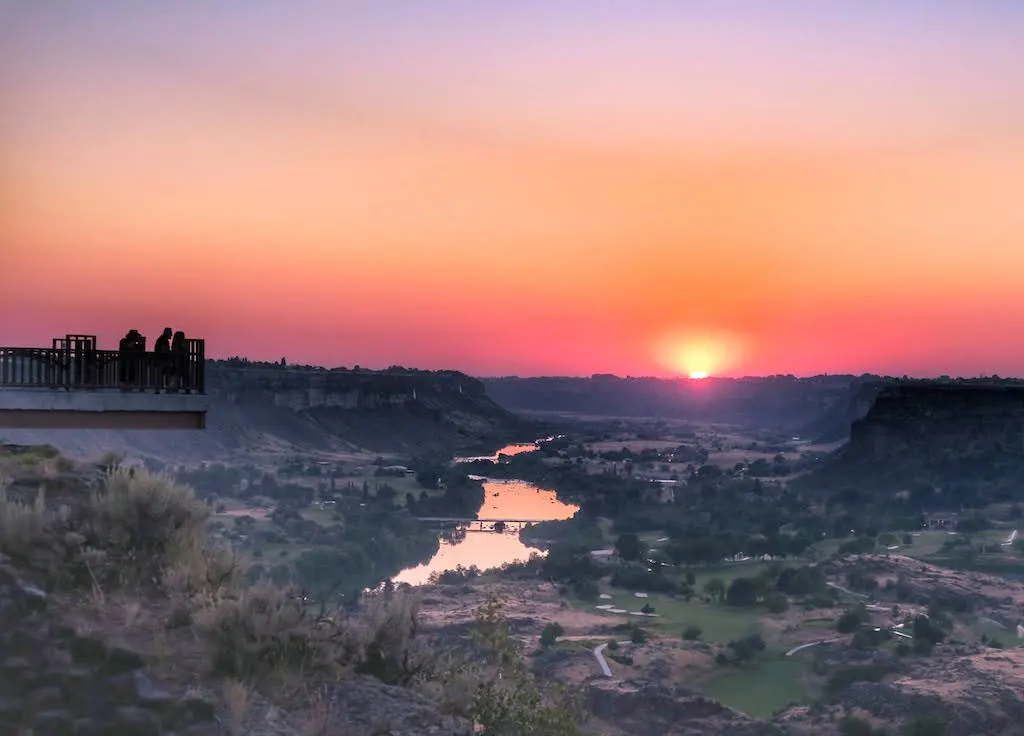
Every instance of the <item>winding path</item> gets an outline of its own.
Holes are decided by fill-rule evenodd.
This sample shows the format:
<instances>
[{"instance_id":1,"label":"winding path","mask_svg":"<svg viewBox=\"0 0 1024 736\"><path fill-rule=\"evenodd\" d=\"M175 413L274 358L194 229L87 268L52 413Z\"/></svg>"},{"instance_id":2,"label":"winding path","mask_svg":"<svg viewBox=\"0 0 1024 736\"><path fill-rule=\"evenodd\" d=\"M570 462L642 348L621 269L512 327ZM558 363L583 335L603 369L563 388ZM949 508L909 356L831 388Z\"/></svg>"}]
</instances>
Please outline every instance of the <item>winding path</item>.
<instances>
[{"instance_id":1,"label":"winding path","mask_svg":"<svg viewBox=\"0 0 1024 736\"><path fill-rule=\"evenodd\" d=\"M855 592L837 584L830 582L826 582L826 586L851 596L856 597L860 599L869 599L867 595Z\"/></svg>"},{"instance_id":2,"label":"winding path","mask_svg":"<svg viewBox=\"0 0 1024 736\"><path fill-rule=\"evenodd\" d=\"M828 643L832 643L843 640L844 637L835 638L815 641L797 646L785 653L785 657L789 657L803 650L814 646Z\"/></svg>"},{"instance_id":3,"label":"winding path","mask_svg":"<svg viewBox=\"0 0 1024 736\"><path fill-rule=\"evenodd\" d=\"M604 649L607 647L607 643L599 645L593 650L594 657L595 657L602 672L603 676L611 678L613 676L610 668L603 654Z\"/></svg>"}]
</instances>

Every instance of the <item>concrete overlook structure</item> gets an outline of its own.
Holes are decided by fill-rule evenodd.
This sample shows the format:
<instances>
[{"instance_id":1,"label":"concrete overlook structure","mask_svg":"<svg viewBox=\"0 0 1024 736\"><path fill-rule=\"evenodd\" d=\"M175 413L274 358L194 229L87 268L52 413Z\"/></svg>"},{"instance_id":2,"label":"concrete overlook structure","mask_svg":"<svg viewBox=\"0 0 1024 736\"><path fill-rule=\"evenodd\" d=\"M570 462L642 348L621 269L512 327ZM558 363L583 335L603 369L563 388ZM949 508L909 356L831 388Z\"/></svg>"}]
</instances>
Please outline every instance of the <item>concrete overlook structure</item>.
<instances>
[{"instance_id":1,"label":"concrete overlook structure","mask_svg":"<svg viewBox=\"0 0 1024 736\"><path fill-rule=\"evenodd\" d=\"M173 354L146 351L144 337L136 350L98 350L95 335L68 335L54 340L51 348L0 347L0 429L205 429L208 404L205 382L205 346L202 340L188 339L180 352Z\"/></svg>"}]
</instances>

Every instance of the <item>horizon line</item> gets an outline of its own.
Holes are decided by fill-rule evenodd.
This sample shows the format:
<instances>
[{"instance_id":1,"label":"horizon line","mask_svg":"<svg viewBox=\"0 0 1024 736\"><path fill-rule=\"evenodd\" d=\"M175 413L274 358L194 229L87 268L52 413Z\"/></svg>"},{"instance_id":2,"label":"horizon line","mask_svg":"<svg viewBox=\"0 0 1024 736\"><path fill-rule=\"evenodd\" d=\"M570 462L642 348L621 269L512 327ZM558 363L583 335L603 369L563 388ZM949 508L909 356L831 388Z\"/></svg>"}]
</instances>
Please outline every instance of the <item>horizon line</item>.
<instances>
[{"instance_id":1,"label":"horizon line","mask_svg":"<svg viewBox=\"0 0 1024 736\"><path fill-rule=\"evenodd\" d=\"M394 364L384 368L371 368L357 363L350 366L341 365L330 367L324 365L289 361L285 355L283 366L280 361L260 360L237 355L226 358L207 357L207 361L218 362L235 361L297 369L302 368L329 371L347 371L384 372L402 370L435 373L451 372L458 373L480 380L528 379L574 379L657 380L693 383L707 383L717 381L733 381L779 379L807 380L825 378L842 379L859 379L863 378L899 381L991 381L1024 382L1024 377L999 375L994 373L971 376L945 374L931 375L897 375L867 372L855 373L838 372L810 373L805 374L783 373L749 374L740 376L726 375L712 375L702 378L692 378L686 375L621 375L605 372L596 372L585 374L475 374L456 368L421 368Z\"/></svg>"}]
</instances>

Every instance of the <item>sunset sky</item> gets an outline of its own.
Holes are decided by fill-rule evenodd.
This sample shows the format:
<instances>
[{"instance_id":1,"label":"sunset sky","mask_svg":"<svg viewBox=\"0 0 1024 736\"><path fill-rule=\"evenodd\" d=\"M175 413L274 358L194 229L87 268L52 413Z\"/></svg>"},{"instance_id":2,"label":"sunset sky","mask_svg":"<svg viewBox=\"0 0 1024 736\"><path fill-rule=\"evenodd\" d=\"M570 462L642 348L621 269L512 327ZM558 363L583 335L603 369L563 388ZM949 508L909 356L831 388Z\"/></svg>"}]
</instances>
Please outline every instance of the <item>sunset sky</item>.
<instances>
[{"instance_id":1,"label":"sunset sky","mask_svg":"<svg viewBox=\"0 0 1024 736\"><path fill-rule=\"evenodd\" d=\"M132 326L154 338L165 324L207 339L209 354L337 365L455 368L479 375L616 373L637 375L871 372L1024 375L1024 2L923 0L481 1L176 0L172 2L0 0L0 345L44 344L67 332L97 333L108 346Z\"/></svg>"}]
</instances>

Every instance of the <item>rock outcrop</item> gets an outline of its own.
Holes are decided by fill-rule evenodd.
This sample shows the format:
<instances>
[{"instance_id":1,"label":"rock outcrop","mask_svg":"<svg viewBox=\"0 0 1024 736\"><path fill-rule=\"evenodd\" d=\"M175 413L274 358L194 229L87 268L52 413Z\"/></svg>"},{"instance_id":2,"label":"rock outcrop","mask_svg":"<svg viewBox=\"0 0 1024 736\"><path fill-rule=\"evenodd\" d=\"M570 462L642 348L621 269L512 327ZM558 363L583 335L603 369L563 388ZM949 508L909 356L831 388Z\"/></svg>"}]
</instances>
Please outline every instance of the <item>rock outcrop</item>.
<instances>
[{"instance_id":1,"label":"rock outcrop","mask_svg":"<svg viewBox=\"0 0 1024 736\"><path fill-rule=\"evenodd\" d=\"M847 584L852 573L873 578L879 584L873 595L880 600L915 604L924 607L934 604L951 611L973 611L997 620L1010 631L1015 628L1020 610L1024 605L1024 584L1019 580L973 571L951 570L902 555L865 554L837 557L822 565L826 574Z\"/></svg>"},{"instance_id":2,"label":"rock outcrop","mask_svg":"<svg viewBox=\"0 0 1024 736\"><path fill-rule=\"evenodd\" d=\"M713 736L717 734L736 736L780 736L783 732L774 725L753 719L695 691L645 682L606 680L598 680L591 683L588 692L589 708L593 716L617 727L634 736Z\"/></svg>"},{"instance_id":3,"label":"rock outcrop","mask_svg":"<svg viewBox=\"0 0 1024 736\"><path fill-rule=\"evenodd\" d=\"M0 558L0 733L73 734L84 736L112 734L211 736L218 733L213 703L200 697L168 693L145 674L143 660L131 650L108 646L92 636L78 634L51 613L47 594L23 580L5 559Z\"/></svg>"},{"instance_id":4,"label":"rock outcrop","mask_svg":"<svg viewBox=\"0 0 1024 736\"><path fill-rule=\"evenodd\" d=\"M927 510L981 507L996 500L1014 497L1024 479L1024 384L992 382L945 382L912 381L882 384L867 414L852 423L849 441L814 472L797 480L798 485L822 488L855 486L863 492L891 503L899 492L914 493L914 508Z\"/></svg>"},{"instance_id":5,"label":"rock outcrop","mask_svg":"<svg viewBox=\"0 0 1024 736\"><path fill-rule=\"evenodd\" d=\"M854 682L837 695L833 705L842 712L853 713L885 726L889 732L900 732L916 723L929 722L942 724L941 732L947 736L1015 736L1021 733L1024 705L1019 696L1023 682L1020 672L1024 663L1024 650L1008 650L1001 652L960 657L928 657L910 665L910 672L882 682ZM836 715L830 708L792 707L775 719L793 734L835 734Z\"/></svg>"},{"instance_id":6,"label":"rock outcrop","mask_svg":"<svg viewBox=\"0 0 1024 736\"><path fill-rule=\"evenodd\" d=\"M1024 456L1024 385L967 385L932 383L908 383L884 386L878 392L870 409L864 417L852 423L848 456L882 458L896 454L918 453L932 458L956 446L957 451L980 455L995 451Z\"/></svg>"}]
</instances>

